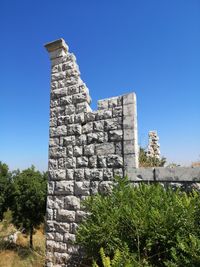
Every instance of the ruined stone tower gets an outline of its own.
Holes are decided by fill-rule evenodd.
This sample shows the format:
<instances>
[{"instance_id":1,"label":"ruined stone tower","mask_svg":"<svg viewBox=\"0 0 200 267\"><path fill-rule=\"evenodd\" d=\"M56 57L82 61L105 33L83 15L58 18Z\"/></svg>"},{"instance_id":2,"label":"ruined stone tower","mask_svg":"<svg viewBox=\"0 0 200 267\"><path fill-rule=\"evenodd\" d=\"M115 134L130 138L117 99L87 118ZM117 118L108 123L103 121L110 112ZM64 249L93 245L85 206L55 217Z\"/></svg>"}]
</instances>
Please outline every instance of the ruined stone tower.
<instances>
[{"instance_id":1,"label":"ruined stone tower","mask_svg":"<svg viewBox=\"0 0 200 267\"><path fill-rule=\"evenodd\" d=\"M158 136L157 131L153 130L155 131L149 131L149 141L147 151L147 155L150 157L154 157L158 159L160 159L160 145L158 141L159 141L159 137Z\"/></svg>"},{"instance_id":2,"label":"ruined stone tower","mask_svg":"<svg viewBox=\"0 0 200 267\"><path fill-rule=\"evenodd\" d=\"M47 228L46 232L47 266L74 266L74 262L78 261L80 254L79 248L74 244L77 225L87 213L81 209L80 203L86 196L107 190L115 175L122 176L126 175L130 176L138 165L138 147L137 126L136 95L132 93L103 100L98 100L98 111L92 111L90 107L91 100L88 89L85 84L81 79L79 69L74 55L68 51L68 47L63 39L60 39L45 45L50 57L51 63L50 131L49 132L49 160L48 169L49 173L47 207Z\"/></svg>"}]
</instances>

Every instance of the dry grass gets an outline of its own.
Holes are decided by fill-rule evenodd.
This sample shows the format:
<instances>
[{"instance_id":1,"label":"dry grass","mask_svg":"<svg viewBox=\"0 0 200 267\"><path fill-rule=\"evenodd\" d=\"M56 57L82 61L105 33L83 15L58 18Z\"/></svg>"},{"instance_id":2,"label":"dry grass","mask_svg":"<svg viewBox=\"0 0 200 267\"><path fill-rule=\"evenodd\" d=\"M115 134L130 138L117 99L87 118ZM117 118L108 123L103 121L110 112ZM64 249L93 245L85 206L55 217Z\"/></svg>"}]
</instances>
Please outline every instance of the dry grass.
<instances>
[{"instance_id":1,"label":"dry grass","mask_svg":"<svg viewBox=\"0 0 200 267\"><path fill-rule=\"evenodd\" d=\"M7 241L3 241L2 237L9 236L7 235L11 234L16 231L13 225L4 221L0 225L0 267L40 267L44 266L45 252L45 240L43 230L43 226L34 233L33 240L34 250L29 249L29 236L23 234L19 234L16 244L13 244Z\"/></svg>"}]
</instances>

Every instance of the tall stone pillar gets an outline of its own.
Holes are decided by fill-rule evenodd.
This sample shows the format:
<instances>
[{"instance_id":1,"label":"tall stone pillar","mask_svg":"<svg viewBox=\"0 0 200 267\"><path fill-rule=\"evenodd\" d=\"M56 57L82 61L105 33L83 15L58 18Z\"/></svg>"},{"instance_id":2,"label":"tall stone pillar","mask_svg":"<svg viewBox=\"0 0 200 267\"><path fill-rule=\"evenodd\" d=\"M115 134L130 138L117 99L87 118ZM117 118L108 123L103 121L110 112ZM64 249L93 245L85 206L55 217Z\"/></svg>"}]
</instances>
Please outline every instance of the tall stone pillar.
<instances>
[{"instance_id":1,"label":"tall stone pillar","mask_svg":"<svg viewBox=\"0 0 200 267\"><path fill-rule=\"evenodd\" d=\"M77 227L83 218L87 215L80 205L81 200L90 195L99 192L105 192L109 187L112 182L115 175L123 176L126 175L130 176L134 169L138 167L137 121L136 104L136 95L132 93L125 95L98 101L98 111L92 111L90 107L91 100L88 89L81 79L79 69L74 55L68 51L68 47L63 39L60 39L45 45L51 60L51 86L50 109L49 154L49 162L48 166L49 176L48 186L47 209L46 251L47 255L47 266L75 266L80 258L80 250L75 243L75 235Z\"/></svg>"},{"instance_id":2,"label":"tall stone pillar","mask_svg":"<svg viewBox=\"0 0 200 267\"><path fill-rule=\"evenodd\" d=\"M159 141L159 137L158 136L157 131L153 130L155 131L149 131L149 141L147 151L147 155L150 157L154 157L158 159L160 159L160 145L158 141Z\"/></svg>"}]
</instances>

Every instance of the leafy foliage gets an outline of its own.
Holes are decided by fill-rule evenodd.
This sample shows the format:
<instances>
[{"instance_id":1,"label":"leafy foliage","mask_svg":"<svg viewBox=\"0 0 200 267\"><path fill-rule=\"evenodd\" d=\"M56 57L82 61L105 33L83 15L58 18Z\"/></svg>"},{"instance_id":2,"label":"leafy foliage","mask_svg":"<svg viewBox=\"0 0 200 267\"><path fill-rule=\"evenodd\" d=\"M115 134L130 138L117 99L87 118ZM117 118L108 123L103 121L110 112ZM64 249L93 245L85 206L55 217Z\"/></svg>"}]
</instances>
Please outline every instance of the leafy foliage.
<instances>
[{"instance_id":1,"label":"leafy foliage","mask_svg":"<svg viewBox=\"0 0 200 267\"><path fill-rule=\"evenodd\" d=\"M151 157L147 155L145 149L140 147L139 158L139 163L140 167L162 167L164 166L166 162L166 158L162 157L163 158L159 159L155 157Z\"/></svg>"},{"instance_id":2,"label":"leafy foliage","mask_svg":"<svg viewBox=\"0 0 200 267\"><path fill-rule=\"evenodd\" d=\"M30 234L30 247L34 246L32 245L32 237L34 229L38 227L44 220L45 211L46 207L46 174L43 175L32 166L32 167L18 173L14 178L14 197L13 195L14 201L12 207L12 211L13 221L14 225L18 228L23 228L26 232Z\"/></svg>"},{"instance_id":3,"label":"leafy foliage","mask_svg":"<svg viewBox=\"0 0 200 267\"><path fill-rule=\"evenodd\" d=\"M131 266L200 266L200 253L199 249L200 235L200 229L199 225L200 219L200 200L198 192L194 192L187 194L178 190L174 192L171 188L165 189L160 184L152 185L141 184L137 187L131 187L126 179L119 179L114 187L112 193L106 196L97 195L92 196L85 200L84 205L90 214L86 220L79 226L77 237L78 243L82 245L87 252L89 257L99 260L99 251L102 246L107 254L112 259L118 249L122 253L122 257L131 256L137 264ZM127 252L126 247L128 247L128 255Z\"/></svg>"},{"instance_id":4,"label":"leafy foliage","mask_svg":"<svg viewBox=\"0 0 200 267\"><path fill-rule=\"evenodd\" d=\"M3 214L12 204L12 198L13 190L12 177L8 167L5 163L0 162L0 220L4 219L3 218Z\"/></svg>"}]
</instances>

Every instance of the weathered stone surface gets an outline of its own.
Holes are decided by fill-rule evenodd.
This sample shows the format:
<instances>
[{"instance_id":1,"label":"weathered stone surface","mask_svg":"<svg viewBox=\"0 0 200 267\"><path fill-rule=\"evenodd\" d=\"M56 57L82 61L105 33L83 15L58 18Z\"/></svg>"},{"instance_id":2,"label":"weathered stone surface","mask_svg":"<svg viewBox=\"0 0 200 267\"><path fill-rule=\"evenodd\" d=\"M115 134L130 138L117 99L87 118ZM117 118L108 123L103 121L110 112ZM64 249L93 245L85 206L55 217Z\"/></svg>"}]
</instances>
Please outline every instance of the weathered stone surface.
<instances>
[{"instance_id":1,"label":"weathered stone surface","mask_svg":"<svg viewBox=\"0 0 200 267\"><path fill-rule=\"evenodd\" d=\"M100 131L100 132L104 131L104 121L96 121L93 123L93 127L94 131Z\"/></svg>"},{"instance_id":2,"label":"weathered stone surface","mask_svg":"<svg viewBox=\"0 0 200 267\"><path fill-rule=\"evenodd\" d=\"M84 146L84 155L89 156L95 155L94 154L94 144L89 144L91 145Z\"/></svg>"},{"instance_id":3,"label":"weathered stone surface","mask_svg":"<svg viewBox=\"0 0 200 267\"><path fill-rule=\"evenodd\" d=\"M115 152L115 148L114 143L104 143L102 144L96 144L96 154L99 155L105 155L114 154Z\"/></svg>"},{"instance_id":4,"label":"weathered stone surface","mask_svg":"<svg viewBox=\"0 0 200 267\"><path fill-rule=\"evenodd\" d=\"M55 193L57 194L72 195L74 192L74 185L73 181L56 181L55 186Z\"/></svg>"},{"instance_id":5,"label":"weathered stone surface","mask_svg":"<svg viewBox=\"0 0 200 267\"><path fill-rule=\"evenodd\" d=\"M58 209L57 218L59 221L68 222L74 222L75 220L75 211L66 210L64 209L60 209L59 211Z\"/></svg>"},{"instance_id":6,"label":"weathered stone surface","mask_svg":"<svg viewBox=\"0 0 200 267\"><path fill-rule=\"evenodd\" d=\"M85 178L88 180L102 180L103 176L103 170L101 169L85 169Z\"/></svg>"},{"instance_id":7,"label":"weathered stone surface","mask_svg":"<svg viewBox=\"0 0 200 267\"><path fill-rule=\"evenodd\" d=\"M74 177L76 181L83 181L84 179L84 172L85 174L84 169L75 169L74 172Z\"/></svg>"},{"instance_id":8,"label":"weathered stone surface","mask_svg":"<svg viewBox=\"0 0 200 267\"><path fill-rule=\"evenodd\" d=\"M84 156L82 157L77 157L77 168L86 167L88 166L88 158Z\"/></svg>"},{"instance_id":9,"label":"weathered stone surface","mask_svg":"<svg viewBox=\"0 0 200 267\"><path fill-rule=\"evenodd\" d=\"M64 169L60 169L58 170L53 170L49 171L49 179L52 180L64 180L66 177L66 170Z\"/></svg>"},{"instance_id":10,"label":"weathered stone surface","mask_svg":"<svg viewBox=\"0 0 200 267\"><path fill-rule=\"evenodd\" d=\"M90 182L86 181L82 182L83 181L79 182L75 182L74 191L75 189L75 195L78 196L89 196L90 194L90 190L89 192L90 186Z\"/></svg>"},{"instance_id":11,"label":"weathered stone surface","mask_svg":"<svg viewBox=\"0 0 200 267\"><path fill-rule=\"evenodd\" d=\"M99 183L99 186L98 190L100 194L107 194L111 193L113 185L112 181L103 181Z\"/></svg>"},{"instance_id":12,"label":"weathered stone surface","mask_svg":"<svg viewBox=\"0 0 200 267\"><path fill-rule=\"evenodd\" d=\"M114 131L110 131L109 134L109 141L112 141L110 142L115 141L121 141L122 140L122 136L123 136L122 130L112 130Z\"/></svg>"},{"instance_id":13,"label":"weathered stone surface","mask_svg":"<svg viewBox=\"0 0 200 267\"><path fill-rule=\"evenodd\" d=\"M107 166L110 167L118 167L116 168L120 167L123 167L123 158L121 156L117 155L108 155L107 160Z\"/></svg>"},{"instance_id":14,"label":"weathered stone surface","mask_svg":"<svg viewBox=\"0 0 200 267\"><path fill-rule=\"evenodd\" d=\"M64 198L64 208L68 210L76 210L80 209L80 198L78 198L74 196L68 196Z\"/></svg>"}]
</instances>

